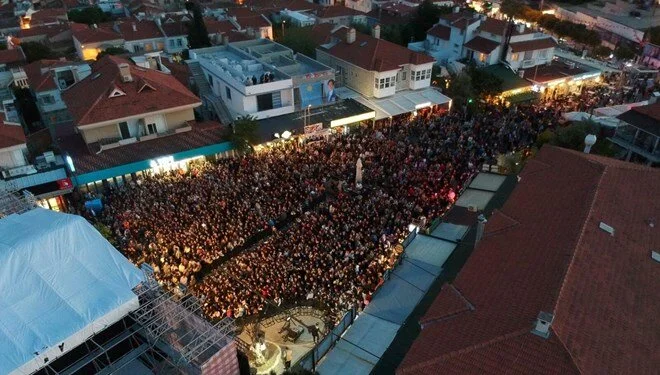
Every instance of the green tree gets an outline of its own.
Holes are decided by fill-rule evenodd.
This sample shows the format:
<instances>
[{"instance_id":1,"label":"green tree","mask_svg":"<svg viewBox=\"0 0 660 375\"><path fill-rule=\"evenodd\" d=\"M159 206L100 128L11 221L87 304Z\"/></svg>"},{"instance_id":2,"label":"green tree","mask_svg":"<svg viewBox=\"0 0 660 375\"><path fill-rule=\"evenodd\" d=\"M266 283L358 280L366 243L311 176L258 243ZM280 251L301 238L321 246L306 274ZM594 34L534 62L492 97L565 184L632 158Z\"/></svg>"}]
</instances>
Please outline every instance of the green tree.
<instances>
[{"instance_id":1,"label":"green tree","mask_svg":"<svg viewBox=\"0 0 660 375\"><path fill-rule=\"evenodd\" d=\"M102 11L97 5L93 7L88 7L80 9L73 9L68 12L68 17L70 21L78 23L82 23L90 25L109 21L111 19L110 15Z\"/></svg>"},{"instance_id":2,"label":"green tree","mask_svg":"<svg viewBox=\"0 0 660 375\"><path fill-rule=\"evenodd\" d=\"M201 10L199 5L197 2L189 1L186 4L186 9L192 12L193 18L189 26L188 41L191 49L198 48L209 47L211 44L206 26L204 22Z\"/></svg>"},{"instance_id":3,"label":"green tree","mask_svg":"<svg viewBox=\"0 0 660 375\"><path fill-rule=\"evenodd\" d=\"M599 45L592 49L592 55L596 57L602 58L607 57L611 54L612 54L612 50L605 46Z\"/></svg>"},{"instance_id":4,"label":"green tree","mask_svg":"<svg viewBox=\"0 0 660 375\"><path fill-rule=\"evenodd\" d=\"M635 51L626 45L624 44L620 44L614 51L614 55L618 60L622 60L633 59L635 56Z\"/></svg>"},{"instance_id":5,"label":"green tree","mask_svg":"<svg viewBox=\"0 0 660 375\"><path fill-rule=\"evenodd\" d=\"M43 59L53 59L58 57L56 53L48 46L39 42L24 42L20 44L26 57L28 63Z\"/></svg>"},{"instance_id":6,"label":"green tree","mask_svg":"<svg viewBox=\"0 0 660 375\"><path fill-rule=\"evenodd\" d=\"M528 7L520 0L504 0L501 5L500 12L506 14L510 18L514 17L515 18L522 18L523 14L526 12Z\"/></svg>"},{"instance_id":7,"label":"green tree","mask_svg":"<svg viewBox=\"0 0 660 375\"><path fill-rule=\"evenodd\" d=\"M576 122L568 126L556 129L555 131L547 130L540 134L536 142L536 146L540 148L547 143L560 147L581 151L584 149L584 139L589 134L594 134L598 136L601 132L601 126L591 121ZM604 156L613 157L616 152L612 143L604 137L599 137L595 145L591 149L591 153Z\"/></svg>"},{"instance_id":8,"label":"green tree","mask_svg":"<svg viewBox=\"0 0 660 375\"><path fill-rule=\"evenodd\" d=\"M247 116L242 116L233 122L233 130L230 139L237 151L242 152L249 152L252 146L258 143L259 140L257 132L259 126L257 121L253 116L245 115Z\"/></svg>"},{"instance_id":9,"label":"green tree","mask_svg":"<svg viewBox=\"0 0 660 375\"><path fill-rule=\"evenodd\" d=\"M130 52L129 51L121 47L109 47L99 53L96 59L98 60L104 56L109 55L122 55L127 54Z\"/></svg>"},{"instance_id":10,"label":"green tree","mask_svg":"<svg viewBox=\"0 0 660 375\"><path fill-rule=\"evenodd\" d=\"M461 110L467 104L469 99L474 99L474 92L470 75L466 72L462 72L452 79L449 86L448 91L449 95L453 100L453 104L457 109Z\"/></svg>"},{"instance_id":11,"label":"green tree","mask_svg":"<svg viewBox=\"0 0 660 375\"><path fill-rule=\"evenodd\" d=\"M424 40L426 37L426 33L432 26L438 22L440 16L451 12L451 8L445 7L439 7L433 4L432 0L425 0L417 7L417 11L410 23L411 27L411 37L415 40ZM406 40L407 44L410 40Z\"/></svg>"},{"instance_id":12,"label":"green tree","mask_svg":"<svg viewBox=\"0 0 660 375\"><path fill-rule=\"evenodd\" d=\"M486 71L477 68L475 64L473 62L467 66L466 71L470 78L474 95L479 97L492 96L501 93L502 80L498 77Z\"/></svg>"},{"instance_id":13,"label":"green tree","mask_svg":"<svg viewBox=\"0 0 660 375\"><path fill-rule=\"evenodd\" d=\"M653 44L660 45L660 26L656 26L647 30L647 34L649 38L649 41Z\"/></svg>"},{"instance_id":14,"label":"green tree","mask_svg":"<svg viewBox=\"0 0 660 375\"><path fill-rule=\"evenodd\" d=\"M310 57L315 57L316 42L312 39L312 27L290 27L285 30L284 36L281 35L276 38L278 42L290 48L297 53L301 53Z\"/></svg>"}]
</instances>

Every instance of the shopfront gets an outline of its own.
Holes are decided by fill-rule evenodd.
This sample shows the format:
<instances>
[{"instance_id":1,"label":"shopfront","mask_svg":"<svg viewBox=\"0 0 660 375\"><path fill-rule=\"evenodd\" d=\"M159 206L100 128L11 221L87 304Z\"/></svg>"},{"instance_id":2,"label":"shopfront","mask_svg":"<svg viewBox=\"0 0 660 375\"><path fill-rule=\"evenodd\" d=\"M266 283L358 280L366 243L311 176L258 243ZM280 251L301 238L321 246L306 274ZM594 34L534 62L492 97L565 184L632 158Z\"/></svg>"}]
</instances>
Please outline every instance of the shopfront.
<instances>
[{"instance_id":1,"label":"shopfront","mask_svg":"<svg viewBox=\"0 0 660 375\"><path fill-rule=\"evenodd\" d=\"M232 143L224 142L186 151L181 152L170 155L165 155L154 158L81 174L72 173L72 179L75 186L83 193L92 192L102 192L110 188L116 188L137 180L146 175L150 175L179 170L186 172L190 164L198 161L226 157L233 155Z\"/></svg>"}]
</instances>

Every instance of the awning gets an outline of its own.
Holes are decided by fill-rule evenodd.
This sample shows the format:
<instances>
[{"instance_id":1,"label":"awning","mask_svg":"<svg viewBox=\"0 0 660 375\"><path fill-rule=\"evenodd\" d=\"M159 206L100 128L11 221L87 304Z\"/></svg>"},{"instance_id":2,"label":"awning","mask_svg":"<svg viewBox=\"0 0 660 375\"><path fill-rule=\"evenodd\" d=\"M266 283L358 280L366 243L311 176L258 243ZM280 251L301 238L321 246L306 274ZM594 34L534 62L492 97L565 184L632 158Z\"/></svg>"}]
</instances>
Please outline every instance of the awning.
<instances>
[{"instance_id":1,"label":"awning","mask_svg":"<svg viewBox=\"0 0 660 375\"><path fill-rule=\"evenodd\" d=\"M402 91L398 92L391 96L381 99L371 98L367 98L352 90L346 87L336 88L337 95L341 98L351 98L358 102L371 108L376 112L375 120L378 120L406 113L410 113L420 109L436 105L447 104L451 99L432 87L416 91L410 90Z\"/></svg>"},{"instance_id":2,"label":"awning","mask_svg":"<svg viewBox=\"0 0 660 375\"><path fill-rule=\"evenodd\" d=\"M537 92L531 91L528 91L524 92L515 94L505 97L506 101L512 104L535 100L539 98L539 94Z\"/></svg>"},{"instance_id":3,"label":"awning","mask_svg":"<svg viewBox=\"0 0 660 375\"><path fill-rule=\"evenodd\" d=\"M63 179L29 187L25 189L34 195L38 199L46 199L55 197L67 194L73 191L73 186L72 182L70 178Z\"/></svg>"}]
</instances>

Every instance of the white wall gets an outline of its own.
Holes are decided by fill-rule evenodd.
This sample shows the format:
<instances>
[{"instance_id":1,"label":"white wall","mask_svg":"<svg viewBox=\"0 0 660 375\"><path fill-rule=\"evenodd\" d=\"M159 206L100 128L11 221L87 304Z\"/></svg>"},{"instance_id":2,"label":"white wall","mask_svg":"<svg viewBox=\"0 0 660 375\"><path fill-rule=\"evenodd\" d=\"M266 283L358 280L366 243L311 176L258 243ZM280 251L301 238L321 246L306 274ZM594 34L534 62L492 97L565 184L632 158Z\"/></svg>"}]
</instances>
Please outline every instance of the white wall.
<instances>
[{"instance_id":1,"label":"white wall","mask_svg":"<svg viewBox=\"0 0 660 375\"><path fill-rule=\"evenodd\" d=\"M425 88L430 86L431 78L430 79L433 63L426 63L428 64L415 65L411 65L410 69L409 86L410 89L415 90ZM426 78L419 80L415 80L415 72L425 72L424 75Z\"/></svg>"},{"instance_id":2,"label":"white wall","mask_svg":"<svg viewBox=\"0 0 660 375\"><path fill-rule=\"evenodd\" d=\"M27 155L27 146L24 144L16 146L0 149L0 167L9 169L13 168L27 165L27 161L25 155Z\"/></svg>"},{"instance_id":3,"label":"white wall","mask_svg":"<svg viewBox=\"0 0 660 375\"><path fill-rule=\"evenodd\" d=\"M373 86L374 84L374 97L379 98L390 96L395 94L396 90L397 82L396 84L397 74L400 69L390 71L382 72L375 72ZM376 87L376 79L378 82L378 87ZM388 85L388 78L389 80L389 87L385 87Z\"/></svg>"}]
</instances>

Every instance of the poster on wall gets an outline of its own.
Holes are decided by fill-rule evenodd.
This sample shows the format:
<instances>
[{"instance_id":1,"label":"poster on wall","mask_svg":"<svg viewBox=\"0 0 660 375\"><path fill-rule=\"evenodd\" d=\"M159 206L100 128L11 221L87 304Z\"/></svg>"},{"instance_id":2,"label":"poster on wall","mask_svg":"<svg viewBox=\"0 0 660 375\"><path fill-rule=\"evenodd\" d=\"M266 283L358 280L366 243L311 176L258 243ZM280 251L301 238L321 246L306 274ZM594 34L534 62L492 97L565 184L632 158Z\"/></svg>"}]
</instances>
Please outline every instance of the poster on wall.
<instances>
[{"instance_id":1,"label":"poster on wall","mask_svg":"<svg viewBox=\"0 0 660 375\"><path fill-rule=\"evenodd\" d=\"M317 124L312 124L304 127L304 134L311 134L322 131L323 129L323 123L315 123Z\"/></svg>"},{"instance_id":2,"label":"poster on wall","mask_svg":"<svg viewBox=\"0 0 660 375\"><path fill-rule=\"evenodd\" d=\"M335 102L339 99L338 98L335 92L335 83L334 79L329 79L324 85L324 103L330 103Z\"/></svg>"}]
</instances>

